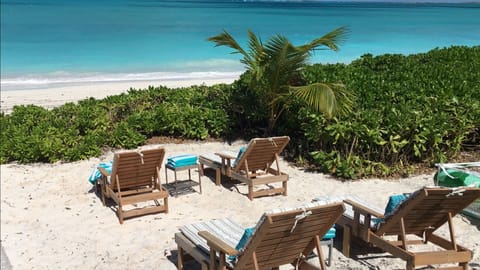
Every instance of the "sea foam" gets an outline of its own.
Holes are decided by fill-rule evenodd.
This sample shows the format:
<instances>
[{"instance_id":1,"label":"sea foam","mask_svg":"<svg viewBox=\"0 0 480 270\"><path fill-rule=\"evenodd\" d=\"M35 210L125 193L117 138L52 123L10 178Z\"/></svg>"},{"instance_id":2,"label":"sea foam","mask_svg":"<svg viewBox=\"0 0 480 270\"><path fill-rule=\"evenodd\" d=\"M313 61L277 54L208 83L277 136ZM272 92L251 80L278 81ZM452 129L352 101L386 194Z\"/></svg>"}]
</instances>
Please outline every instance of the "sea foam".
<instances>
[{"instance_id":1,"label":"sea foam","mask_svg":"<svg viewBox=\"0 0 480 270\"><path fill-rule=\"evenodd\" d=\"M80 73L56 72L45 74L41 76L37 75L30 75L6 78L2 78L1 83L2 90L14 90L31 89L73 85L94 83L127 82L150 81L160 82L177 81L204 80L238 78L242 72L238 71L223 72L215 71L206 71L204 72L157 72L135 73Z\"/></svg>"}]
</instances>

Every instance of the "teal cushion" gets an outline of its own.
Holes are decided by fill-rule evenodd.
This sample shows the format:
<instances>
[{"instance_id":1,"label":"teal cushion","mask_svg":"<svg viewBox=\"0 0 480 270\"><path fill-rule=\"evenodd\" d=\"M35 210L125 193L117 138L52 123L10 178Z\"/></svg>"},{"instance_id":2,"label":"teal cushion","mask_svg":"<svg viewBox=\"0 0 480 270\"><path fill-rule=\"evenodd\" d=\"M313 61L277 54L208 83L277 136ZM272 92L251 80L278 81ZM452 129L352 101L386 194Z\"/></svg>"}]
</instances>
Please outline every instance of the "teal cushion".
<instances>
[{"instance_id":1,"label":"teal cushion","mask_svg":"<svg viewBox=\"0 0 480 270\"><path fill-rule=\"evenodd\" d=\"M246 146L242 146L239 151L237 157L234 162L233 165L234 168L237 165L237 161L240 160L241 156L242 156L246 149Z\"/></svg>"},{"instance_id":2,"label":"teal cushion","mask_svg":"<svg viewBox=\"0 0 480 270\"><path fill-rule=\"evenodd\" d=\"M248 241L250 239L254 232L254 227L250 228L245 229L244 233L235 248L238 251L242 250L244 248Z\"/></svg>"},{"instance_id":3,"label":"teal cushion","mask_svg":"<svg viewBox=\"0 0 480 270\"><path fill-rule=\"evenodd\" d=\"M244 233L238 243L235 248L238 251L240 251L245 248L245 246L253 234L255 228L253 227L251 228L246 228L244 231ZM236 256L235 255L231 255L227 257L229 261L233 262L236 260Z\"/></svg>"},{"instance_id":4,"label":"teal cushion","mask_svg":"<svg viewBox=\"0 0 480 270\"><path fill-rule=\"evenodd\" d=\"M393 195L389 197L389 200L385 209L384 217L385 216L392 214L397 207L407 198L407 196L403 194L399 194L397 195Z\"/></svg>"},{"instance_id":5,"label":"teal cushion","mask_svg":"<svg viewBox=\"0 0 480 270\"><path fill-rule=\"evenodd\" d=\"M181 156L177 156L168 158L167 162L167 166L174 168L185 166L193 165L197 164L197 156L195 155L179 155Z\"/></svg>"},{"instance_id":6,"label":"teal cushion","mask_svg":"<svg viewBox=\"0 0 480 270\"><path fill-rule=\"evenodd\" d=\"M334 225L333 227L331 227L327 233L323 236L322 240L327 240L335 238L336 234L336 230Z\"/></svg>"},{"instance_id":7,"label":"teal cushion","mask_svg":"<svg viewBox=\"0 0 480 270\"><path fill-rule=\"evenodd\" d=\"M403 201L407 199L409 195L407 194L400 194L396 195L389 196L389 200L385 208L384 214L384 218L372 218L373 224L374 222L375 227L377 227L384 221L386 217L392 214L395 210Z\"/></svg>"}]
</instances>

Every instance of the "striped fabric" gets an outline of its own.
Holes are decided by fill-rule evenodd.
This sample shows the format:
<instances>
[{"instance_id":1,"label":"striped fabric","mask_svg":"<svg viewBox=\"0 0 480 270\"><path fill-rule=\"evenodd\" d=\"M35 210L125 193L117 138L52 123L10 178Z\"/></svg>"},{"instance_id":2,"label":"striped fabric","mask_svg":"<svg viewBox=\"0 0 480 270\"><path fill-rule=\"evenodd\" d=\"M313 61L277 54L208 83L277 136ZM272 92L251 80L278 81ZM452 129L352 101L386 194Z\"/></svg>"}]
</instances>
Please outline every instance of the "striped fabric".
<instances>
[{"instance_id":1,"label":"striped fabric","mask_svg":"<svg viewBox=\"0 0 480 270\"><path fill-rule=\"evenodd\" d=\"M205 239L198 235L198 232L203 231L207 231L212 234L224 241L225 243L234 248L237 244L241 238L245 229L232 220L228 218L223 219L216 219L208 221L182 226L180 230L186 237L196 245L201 248L204 252L209 253L209 248Z\"/></svg>"},{"instance_id":2,"label":"striped fabric","mask_svg":"<svg viewBox=\"0 0 480 270\"><path fill-rule=\"evenodd\" d=\"M201 155L202 158L209 160L220 165L221 165L222 161L221 157L218 155L214 153L206 153ZM223 153L230 156L235 157L238 155L238 152L230 151L223 151L220 153ZM232 167L234 163L235 164L236 159L234 160L232 160Z\"/></svg>"},{"instance_id":3,"label":"striped fabric","mask_svg":"<svg viewBox=\"0 0 480 270\"><path fill-rule=\"evenodd\" d=\"M330 196L320 196L313 199L314 202L323 202L327 203L342 202L347 199L348 199L357 203L365 206L375 211L380 213L384 213L384 209L382 209L369 203L354 195L334 195ZM351 219L354 217L354 212L352 206L348 204L344 204L345 208L345 211L343 215ZM378 224L378 218L373 217L370 225L372 228L376 228ZM364 216L360 216L360 221L363 225L364 220Z\"/></svg>"}]
</instances>

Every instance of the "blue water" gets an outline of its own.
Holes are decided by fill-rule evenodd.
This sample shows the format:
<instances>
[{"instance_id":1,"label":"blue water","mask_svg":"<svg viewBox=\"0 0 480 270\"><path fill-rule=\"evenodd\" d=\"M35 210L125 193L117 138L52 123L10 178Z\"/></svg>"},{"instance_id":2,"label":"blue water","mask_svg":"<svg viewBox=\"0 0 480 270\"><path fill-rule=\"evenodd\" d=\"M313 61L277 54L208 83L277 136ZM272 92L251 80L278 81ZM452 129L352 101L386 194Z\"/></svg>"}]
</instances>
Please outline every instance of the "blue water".
<instances>
[{"instance_id":1,"label":"blue water","mask_svg":"<svg viewBox=\"0 0 480 270\"><path fill-rule=\"evenodd\" d=\"M265 40L275 34L282 34L298 45L308 42L340 26L349 26L350 33L338 52L317 51L311 61L326 63L339 62L348 63L366 53L378 54L391 53L410 54L453 45L480 45L480 2L468 3L407 4L383 3L272 1L199 1L121 0L15 0L5 1L1 0L1 69L2 89L13 89L22 85L37 86L52 83L189 78L208 76L212 77L238 73L244 70L237 55L231 54L228 48L216 47L205 39L227 29L242 45L246 44L246 29L251 29Z\"/></svg>"}]
</instances>

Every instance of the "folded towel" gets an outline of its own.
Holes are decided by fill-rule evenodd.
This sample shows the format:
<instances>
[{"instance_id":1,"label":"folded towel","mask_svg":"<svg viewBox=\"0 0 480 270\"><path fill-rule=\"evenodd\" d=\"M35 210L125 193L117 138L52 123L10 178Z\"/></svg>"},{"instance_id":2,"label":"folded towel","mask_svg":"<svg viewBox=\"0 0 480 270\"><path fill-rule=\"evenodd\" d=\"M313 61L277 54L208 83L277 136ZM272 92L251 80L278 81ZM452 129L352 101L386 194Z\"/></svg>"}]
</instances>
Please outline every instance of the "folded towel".
<instances>
[{"instance_id":1,"label":"folded towel","mask_svg":"<svg viewBox=\"0 0 480 270\"><path fill-rule=\"evenodd\" d=\"M95 185L98 179L99 179L103 176L98 168L99 167L100 167L104 168L107 172L111 173L112 169L112 163L111 161L109 162L101 163L93 169L92 173L88 179L89 182L93 185Z\"/></svg>"},{"instance_id":2,"label":"folded towel","mask_svg":"<svg viewBox=\"0 0 480 270\"><path fill-rule=\"evenodd\" d=\"M197 156L195 155L178 155L180 156L176 156L168 158L168 161L176 162L183 161L195 161L197 160Z\"/></svg>"},{"instance_id":3,"label":"folded towel","mask_svg":"<svg viewBox=\"0 0 480 270\"><path fill-rule=\"evenodd\" d=\"M188 166L197 164L197 159L198 159L196 155L180 155L182 156L177 156L168 158L167 161L167 166L175 168L177 167Z\"/></svg>"},{"instance_id":4,"label":"folded towel","mask_svg":"<svg viewBox=\"0 0 480 270\"><path fill-rule=\"evenodd\" d=\"M169 162L167 163L167 167L176 168L180 167L196 165L197 164L196 160L195 162L179 162L175 163Z\"/></svg>"}]
</instances>

